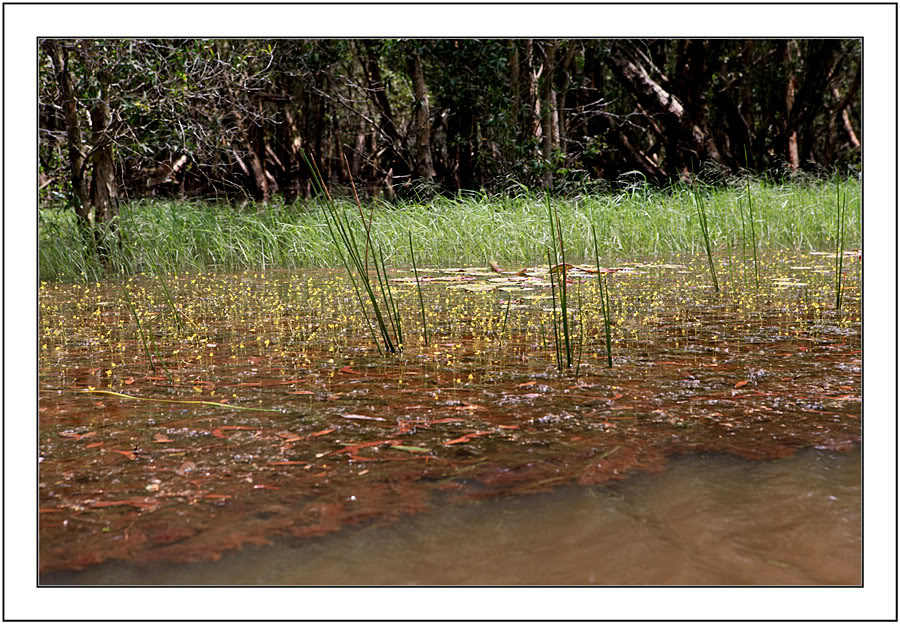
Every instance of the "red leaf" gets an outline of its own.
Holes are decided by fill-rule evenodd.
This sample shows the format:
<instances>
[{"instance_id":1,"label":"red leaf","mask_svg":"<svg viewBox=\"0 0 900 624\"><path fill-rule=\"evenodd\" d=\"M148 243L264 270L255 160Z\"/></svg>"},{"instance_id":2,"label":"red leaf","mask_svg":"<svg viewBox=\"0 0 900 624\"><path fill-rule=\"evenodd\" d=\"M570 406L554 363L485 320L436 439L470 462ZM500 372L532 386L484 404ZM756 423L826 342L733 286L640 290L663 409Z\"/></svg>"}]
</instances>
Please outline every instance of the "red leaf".
<instances>
[{"instance_id":1,"label":"red leaf","mask_svg":"<svg viewBox=\"0 0 900 624\"><path fill-rule=\"evenodd\" d=\"M520 425L499 425L497 426L501 429L518 429Z\"/></svg>"},{"instance_id":2,"label":"red leaf","mask_svg":"<svg viewBox=\"0 0 900 624\"><path fill-rule=\"evenodd\" d=\"M462 437L442 443L445 445L451 445L461 443L465 443L470 441L470 438L467 436L462 436Z\"/></svg>"},{"instance_id":3,"label":"red leaf","mask_svg":"<svg viewBox=\"0 0 900 624\"><path fill-rule=\"evenodd\" d=\"M345 446L345 447L327 454L330 455L345 453L355 454L357 450L364 448L389 444L402 444L401 440L390 439L392 440L382 440Z\"/></svg>"},{"instance_id":4,"label":"red leaf","mask_svg":"<svg viewBox=\"0 0 900 624\"><path fill-rule=\"evenodd\" d=\"M456 411L469 411L467 410L476 411L482 411L487 409L481 405L471 404L465 403L464 405L451 408Z\"/></svg>"},{"instance_id":5,"label":"red leaf","mask_svg":"<svg viewBox=\"0 0 900 624\"><path fill-rule=\"evenodd\" d=\"M153 436L154 443L166 443L174 441L172 440L163 434L158 433Z\"/></svg>"},{"instance_id":6,"label":"red leaf","mask_svg":"<svg viewBox=\"0 0 900 624\"><path fill-rule=\"evenodd\" d=\"M314 392L306 390L300 390L296 391L291 391L286 394L299 395L312 395L315 393Z\"/></svg>"},{"instance_id":7,"label":"red leaf","mask_svg":"<svg viewBox=\"0 0 900 624\"><path fill-rule=\"evenodd\" d=\"M129 385L133 384L135 381L136 380L132 377L130 377L122 381L124 384Z\"/></svg>"},{"instance_id":8,"label":"red leaf","mask_svg":"<svg viewBox=\"0 0 900 624\"><path fill-rule=\"evenodd\" d=\"M518 387L527 387L535 385L538 382L534 381L529 381L531 382L527 382L519 384L518 383Z\"/></svg>"},{"instance_id":9,"label":"red leaf","mask_svg":"<svg viewBox=\"0 0 900 624\"><path fill-rule=\"evenodd\" d=\"M140 508L152 508L157 506L157 503L137 500L120 500L118 501L98 501L93 503L89 506L96 508L100 508L116 506L132 506Z\"/></svg>"},{"instance_id":10,"label":"red leaf","mask_svg":"<svg viewBox=\"0 0 900 624\"><path fill-rule=\"evenodd\" d=\"M121 454L131 460L135 460L136 456L133 451L123 450L119 450L109 449L113 452Z\"/></svg>"},{"instance_id":11,"label":"red leaf","mask_svg":"<svg viewBox=\"0 0 900 624\"><path fill-rule=\"evenodd\" d=\"M620 393L618 393L609 399L611 400L609 401L614 401L624 397L624 395Z\"/></svg>"},{"instance_id":12,"label":"red leaf","mask_svg":"<svg viewBox=\"0 0 900 624\"><path fill-rule=\"evenodd\" d=\"M738 382L737 382L734 387L737 388L739 388L749 384L749 380L743 380Z\"/></svg>"},{"instance_id":13,"label":"red leaf","mask_svg":"<svg viewBox=\"0 0 900 624\"><path fill-rule=\"evenodd\" d=\"M316 432L308 435L307 437L316 437L320 436L325 435L334 431L336 430L332 428L331 429L327 429Z\"/></svg>"},{"instance_id":14,"label":"red leaf","mask_svg":"<svg viewBox=\"0 0 900 624\"><path fill-rule=\"evenodd\" d=\"M213 430L212 435L218 438L225 438L226 436L221 432L228 430L256 430L256 427L238 426L224 426Z\"/></svg>"},{"instance_id":15,"label":"red leaf","mask_svg":"<svg viewBox=\"0 0 900 624\"><path fill-rule=\"evenodd\" d=\"M359 372L354 370L353 370L349 365L342 368L341 368L339 372L346 374L356 375L360 374Z\"/></svg>"},{"instance_id":16,"label":"red leaf","mask_svg":"<svg viewBox=\"0 0 900 624\"><path fill-rule=\"evenodd\" d=\"M467 434L459 438L449 441L442 443L445 445L449 445L469 442L472 438L485 435L492 433L489 431L475 431L477 432Z\"/></svg>"},{"instance_id":17,"label":"red leaf","mask_svg":"<svg viewBox=\"0 0 900 624\"><path fill-rule=\"evenodd\" d=\"M231 495L221 494L216 494L212 493L210 494L206 494L203 498L210 499L229 499L233 497Z\"/></svg>"},{"instance_id":18,"label":"red leaf","mask_svg":"<svg viewBox=\"0 0 900 624\"><path fill-rule=\"evenodd\" d=\"M431 424L438 424L456 422L464 422L464 419L452 417L448 418L444 418L432 421L431 420Z\"/></svg>"},{"instance_id":19,"label":"red leaf","mask_svg":"<svg viewBox=\"0 0 900 624\"><path fill-rule=\"evenodd\" d=\"M105 443L103 442L95 442L85 446L86 450L88 448L93 448L101 446Z\"/></svg>"}]
</instances>

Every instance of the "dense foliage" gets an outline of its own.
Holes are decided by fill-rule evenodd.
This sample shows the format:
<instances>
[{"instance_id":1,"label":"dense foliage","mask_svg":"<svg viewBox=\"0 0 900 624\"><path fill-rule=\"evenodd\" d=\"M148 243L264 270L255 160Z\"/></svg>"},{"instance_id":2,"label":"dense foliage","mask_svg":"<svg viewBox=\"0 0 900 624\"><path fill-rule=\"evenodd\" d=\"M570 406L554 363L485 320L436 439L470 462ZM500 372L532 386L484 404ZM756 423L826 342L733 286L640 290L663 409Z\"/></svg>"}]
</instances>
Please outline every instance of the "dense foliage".
<instances>
[{"instance_id":1,"label":"dense foliage","mask_svg":"<svg viewBox=\"0 0 900 624\"><path fill-rule=\"evenodd\" d=\"M665 183L699 173L714 177L739 172L846 171L858 165L861 139L860 40L469 40L144 40L43 40L40 49L40 176L43 202L71 204L84 221L107 221L118 200L155 195L268 201L279 194L289 201L311 195L310 175L301 154L308 153L331 188L348 188L352 179L361 194L414 197L464 190L506 191L526 187L560 188L625 178Z\"/></svg>"}]
</instances>

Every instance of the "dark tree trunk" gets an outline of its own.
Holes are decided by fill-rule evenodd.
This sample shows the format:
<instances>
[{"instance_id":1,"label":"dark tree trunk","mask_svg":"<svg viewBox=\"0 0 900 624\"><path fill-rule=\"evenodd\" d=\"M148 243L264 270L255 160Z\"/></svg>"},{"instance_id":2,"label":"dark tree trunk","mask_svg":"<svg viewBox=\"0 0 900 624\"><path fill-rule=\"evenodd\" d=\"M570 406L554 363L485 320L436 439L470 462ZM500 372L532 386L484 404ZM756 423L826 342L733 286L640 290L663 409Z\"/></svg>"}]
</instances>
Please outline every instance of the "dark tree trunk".
<instances>
[{"instance_id":1,"label":"dark tree trunk","mask_svg":"<svg viewBox=\"0 0 900 624\"><path fill-rule=\"evenodd\" d=\"M416 142L415 149L415 172L418 177L431 182L434 176L434 169L432 160L430 140L430 113L429 102L424 73L424 69L421 57L417 50L413 50L409 59L409 70L413 85L415 98L415 102L413 114L414 118Z\"/></svg>"},{"instance_id":2,"label":"dark tree trunk","mask_svg":"<svg viewBox=\"0 0 900 624\"><path fill-rule=\"evenodd\" d=\"M803 79L796 92L796 96L788 119L786 135L790 137L794 132L798 133L800 154L799 159L801 163L809 160L813 152L814 138L814 118L824 109L824 99L830 91L828 84L833 74L838 49L840 44L837 39L808 40L804 64Z\"/></svg>"},{"instance_id":3,"label":"dark tree trunk","mask_svg":"<svg viewBox=\"0 0 900 624\"><path fill-rule=\"evenodd\" d=\"M509 114L512 122L515 127L519 127L521 94L520 77L520 59L518 42L512 39L509 43L510 48L509 67L509 74L511 97L511 101Z\"/></svg>"},{"instance_id":4,"label":"dark tree trunk","mask_svg":"<svg viewBox=\"0 0 900 624\"><path fill-rule=\"evenodd\" d=\"M86 224L90 223L90 194L85 175L86 164L84 155L81 150L83 141L82 134L78 119L77 101L74 83L69 66L68 53L63 43L50 39L42 41L53 62L60 93L67 139L67 148L69 156L69 169L75 206L75 211L82 223Z\"/></svg>"},{"instance_id":5,"label":"dark tree trunk","mask_svg":"<svg viewBox=\"0 0 900 624\"><path fill-rule=\"evenodd\" d=\"M795 54L796 42L788 40L784 49L784 60L786 77L785 92L785 117L787 121L786 136L786 148L785 157L789 166L795 171L799 169L800 163L798 144L798 135L796 127L791 128L790 124L797 88L797 79L793 67Z\"/></svg>"},{"instance_id":6,"label":"dark tree trunk","mask_svg":"<svg viewBox=\"0 0 900 624\"><path fill-rule=\"evenodd\" d=\"M635 55L628 43L616 42L613 46L607 61L613 72L626 88L633 93L646 112L648 120L655 115L662 121L662 128L666 144L666 168L672 173L683 175L688 174L692 166L696 167L702 161L720 162L721 158L717 147L711 137L692 121L692 117L685 109L681 101L651 78L644 67L633 59Z\"/></svg>"},{"instance_id":7,"label":"dark tree trunk","mask_svg":"<svg viewBox=\"0 0 900 624\"><path fill-rule=\"evenodd\" d=\"M388 148L384 153L385 158L382 167L386 171L392 171L394 175L406 173L398 170L398 166L403 160L402 138L397 128L380 69L379 56L375 41L371 40L363 40L365 55L363 66L368 82L368 93L378 111L380 124L379 129L387 140Z\"/></svg>"},{"instance_id":8,"label":"dark tree trunk","mask_svg":"<svg viewBox=\"0 0 900 624\"><path fill-rule=\"evenodd\" d=\"M555 67L556 41L545 42L543 77L541 81L541 111L542 137L542 153L544 170L542 178L543 189L550 190L553 186L553 123L553 75Z\"/></svg>"}]
</instances>

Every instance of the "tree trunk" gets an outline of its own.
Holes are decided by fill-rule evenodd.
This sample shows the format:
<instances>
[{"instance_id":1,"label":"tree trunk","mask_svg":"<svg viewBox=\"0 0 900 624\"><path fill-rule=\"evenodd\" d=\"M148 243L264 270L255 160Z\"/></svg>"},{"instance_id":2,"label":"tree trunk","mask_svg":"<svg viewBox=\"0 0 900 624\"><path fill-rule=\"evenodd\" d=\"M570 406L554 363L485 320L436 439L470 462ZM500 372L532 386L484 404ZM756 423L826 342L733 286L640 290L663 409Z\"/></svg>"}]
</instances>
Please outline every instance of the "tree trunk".
<instances>
[{"instance_id":1,"label":"tree trunk","mask_svg":"<svg viewBox=\"0 0 900 624\"><path fill-rule=\"evenodd\" d=\"M785 111L786 121L790 119L794 105L795 97L797 86L797 80L792 66L796 42L792 41L788 41L785 47L784 58L786 73L785 96ZM785 155L790 168L795 171L799 169L800 165L798 145L798 135L796 129L788 129L787 137L786 154Z\"/></svg>"},{"instance_id":2,"label":"tree trunk","mask_svg":"<svg viewBox=\"0 0 900 624\"><path fill-rule=\"evenodd\" d=\"M553 101L553 87L552 80L554 71L557 42L553 40L545 43L543 77L541 84L541 101L542 145L542 153L544 169L542 180L542 185L545 190L550 190L553 186L553 165L552 161L553 151L553 114L554 110Z\"/></svg>"},{"instance_id":3,"label":"tree trunk","mask_svg":"<svg viewBox=\"0 0 900 624\"><path fill-rule=\"evenodd\" d=\"M116 202L117 194L113 156L112 139L107 135L112 120L109 108L104 99L107 95L105 89L101 92L101 98L95 104L91 112L93 154L92 158L93 168L90 189L91 206L96 223L107 223L111 222L116 213Z\"/></svg>"},{"instance_id":4,"label":"tree trunk","mask_svg":"<svg viewBox=\"0 0 900 624\"><path fill-rule=\"evenodd\" d=\"M520 114L520 73L520 60L518 44L517 40L511 40L509 43L511 49L509 61L509 73L511 97L510 112L510 118L514 127L518 127Z\"/></svg>"},{"instance_id":5,"label":"tree trunk","mask_svg":"<svg viewBox=\"0 0 900 624\"><path fill-rule=\"evenodd\" d=\"M850 100L857 90L859 83L857 82L855 86L844 100L841 100L839 89L835 86L832 91L834 96L840 103L837 109L837 115L846 134L848 141L853 148L858 149L862 146L853 128L847 109Z\"/></svg>"},{"instance_id":6,"label":"tree trunk","mask_svg":"<svg viewBox=\"0 0 900 624\"><path fill-rule=\"evenodd\" d=\"M416 137L415 156L415 170L418 177L431 182L435 174L432 159L430 141L430 126L429 122L430 114L429 102L424 73L424 69L421 57L418 51L414 50L409 59L409 68L414 88L415 102L413 111Z\"/></svg>"},{"instance_id":7,"label":"tree trunk","mask_svg":"<svg viewBox=\"0 0 900 624\"><path fill-rule=\"evenodd\" d=\"M532 38L524 40L524 61L526 72L526 80L523 86L526 90L525 97L526 104L523 108L522 125L526 139L530 141L534 137L539 136L540 124L539 116L540 106L537 90L537 78L538 74L534 68L534 46Z\"/></svg>"},{"instance_id":8,"label":"tree trunk","mask_svg":"<svg viewBox=\"0 0 900 624\"><path fill-rule=\"evenodd\" d=\"M401 137L395 123L390 104L381 74L378 53L373 40L364 40L363 44L366 54L363 65L368 81L368 92L378 111L380 119L380 129L388 140L390 154L395 158L400 158L400 150Z\"/></svg>"},{"instance_id":9,"label":"tree trunk","mask_svg":"<svg viewBox=\"0 0 900 624\"><path fill-rule=\"evenodd\" d=\"M799 139L799 161L804 162L812 158L814 139L814 119L824 108L824 98L829 91L828 84L832 76L839 44L837 40L826 39L807 41L806 54L803 60L804 70L802 76L802 81L797 90L793 106L788 119L787 135L797 132Z\"/></svg>"},{"instance_id":10,"label":"tree trunk","mask_svg":"<svg viewBox=\"0 0 900 624\"><path fill-rule=\"evenodd\" d=\"M67 141L67 148L69 156L69 168L73 195L75 202L75 211L81 221L86 224L90 222L90 192L85 176L85 157L81 150L83 139L78 117L77 102L74 83L69 66L68 52L62 43L50 39L42 41L53 62L60 91Z\"/></svg>"},{"instance_id":11,"label":"tree trunk","mask_svg":"<svg viewBox=\"0 0 900 624\"><path fill-rule=\"evenodd\" d=\"M613 46L607 61L613 72L626 88L634 94L638 101L650 115L658 115L662 121L666 144L667 169L672 173L685 174L691 166L697 167L701 161L721 162L719 151L714 142L699 126L695 125L680 100L652 79L642 65L628 57L633 56L625 43L618 42Z\"/></svg>"},{"instance_id":12,"label":"tree trunk","mask_svg":"<svg viewBox=\"0 0 900 624\"><path fill-rule=\"evenodd\" d=\"M250 131L237 108L235 106L233 113L239 132L239 136L241 137L242 147L246 150L247 156L246 162L250 179L253 186L253 194L255 199L259 202L267 202L270 194L268 181L262 159L256 151L253 138Z\"/></svg>"}]
</instances>

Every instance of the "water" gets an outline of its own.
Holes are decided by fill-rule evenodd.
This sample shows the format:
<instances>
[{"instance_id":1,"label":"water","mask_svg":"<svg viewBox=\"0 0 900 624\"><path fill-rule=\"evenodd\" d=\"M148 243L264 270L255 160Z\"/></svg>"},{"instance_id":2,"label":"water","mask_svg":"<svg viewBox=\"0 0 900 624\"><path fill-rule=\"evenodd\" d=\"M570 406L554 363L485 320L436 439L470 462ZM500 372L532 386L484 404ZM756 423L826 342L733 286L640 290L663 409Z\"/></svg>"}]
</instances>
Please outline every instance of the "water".
<instances>
[{"instance_id":1,"label":"water","mask_svg":"<svg viewBox=\"0 0 900 624\"><path fill-rule=\"evenodd\" d=\"M562 372L553 328L560 316L545 268L504 275L481 269L422 270L430 343L422 339L420 300L408 274L397 277L395 295L408 339L402 353L382 358L344 274L334 271L169 276L166 287L147 276L99 284L46 284L41 286L40 445L40 566L46 582L241 584L854 583L858 581L859 493L831 492L843 480L858 488L852 455L821 455L822 451L851 451L861 440L860 266L848 266L844 308L833 311L833 259L822 255L772 253L760 289L745 287L742 266L728 261L718 295L709 286L701 258L673 264L635 263L609 273L613 368L609 368L596 277L585 269L570 273L575 310L569 316L578 364ZM86 568L76 576L52 576Z\"/></svg>"},{"instance_id":2,"label":"water","mask_svg":"<svg viewBox=\"0 0 900 624\"><path fill-rule=\"evenodd\" d=\"M852 585L861 583L861 454L858 448L845 453L807 449L790 458L771 461L749 461L721 455L686 456L670 460L664 473L637 475L611 486L567 487L547 493L437 508L401 521L347 529L328 536L301 540L282 539L271 546L246 548L214 562L180 565L107 563L79 573L66 572L44 575L43 584L192 585L521 585Z\"/></svg>"}]
</instances>

